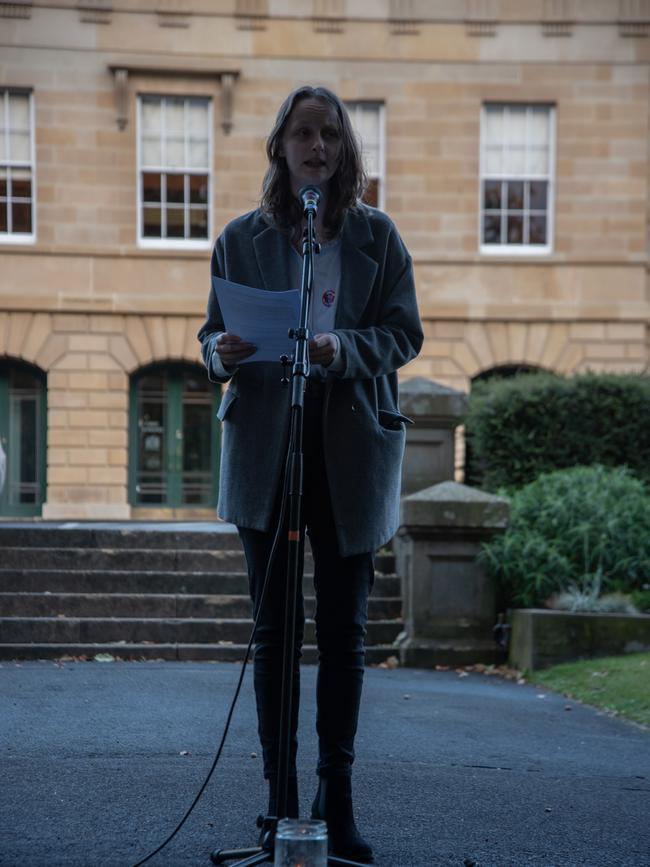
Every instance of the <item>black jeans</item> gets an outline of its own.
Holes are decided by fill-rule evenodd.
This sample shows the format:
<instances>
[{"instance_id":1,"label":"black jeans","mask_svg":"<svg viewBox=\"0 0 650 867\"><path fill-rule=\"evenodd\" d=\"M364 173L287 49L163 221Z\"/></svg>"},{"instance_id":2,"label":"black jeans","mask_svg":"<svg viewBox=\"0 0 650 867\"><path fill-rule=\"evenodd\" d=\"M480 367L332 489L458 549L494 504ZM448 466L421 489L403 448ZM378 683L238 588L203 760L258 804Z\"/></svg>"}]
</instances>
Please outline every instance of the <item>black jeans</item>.
<instances>
[{"instance_id":1,"label":"black jeans","mask_svg":"<svg viewBox=\"0 0 650 867\"><path fill-rule=\"evenodd\" d=\"M317 730L319 741L318 775L350 774L354 756L354 739L356 734L364 671L364 644L367 622L368 597L374 581L373 552L346 557L340 557L326 474L322 442L322 398L319 388L307 387L304 418L304 489L301 514L302 527L307 529L314 559L315 617L319 662L317 682ZM264 759L264 777L274 779L277 772L287 551L286 530L282 534L255 638L254 677L259 733ZM274 536L274 528L267 533L238 527L247 559L251 597L256 614ZM304 632L304 607L302 590L298 587L297 618L294 646L294 695L292 727L290 774L295 774L299 696L299 663Z\"/></svg>"}]
</instances>

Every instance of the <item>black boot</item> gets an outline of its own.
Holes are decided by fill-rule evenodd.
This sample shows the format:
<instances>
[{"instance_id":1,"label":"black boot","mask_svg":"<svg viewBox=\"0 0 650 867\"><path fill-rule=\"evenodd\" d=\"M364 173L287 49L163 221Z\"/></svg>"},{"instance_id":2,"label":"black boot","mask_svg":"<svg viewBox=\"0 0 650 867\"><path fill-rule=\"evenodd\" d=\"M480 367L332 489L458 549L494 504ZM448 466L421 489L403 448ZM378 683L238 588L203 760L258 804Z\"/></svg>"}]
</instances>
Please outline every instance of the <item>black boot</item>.
<instances>
[{"instance_id":1,"label":"black boot","mask_svg":"<svg viewBox=\"0 0 650 867\"><path fill-rule=\"evenodd\" d=\"M335 775L328 777L320 776L319 787L312 806L312 818L326 820L328 830L328 843L330 854L362 863L373 863L373 854L371 846L362 838L354 822L351 789L351 777L344 775Z\"/></svg>"}]
</instances>

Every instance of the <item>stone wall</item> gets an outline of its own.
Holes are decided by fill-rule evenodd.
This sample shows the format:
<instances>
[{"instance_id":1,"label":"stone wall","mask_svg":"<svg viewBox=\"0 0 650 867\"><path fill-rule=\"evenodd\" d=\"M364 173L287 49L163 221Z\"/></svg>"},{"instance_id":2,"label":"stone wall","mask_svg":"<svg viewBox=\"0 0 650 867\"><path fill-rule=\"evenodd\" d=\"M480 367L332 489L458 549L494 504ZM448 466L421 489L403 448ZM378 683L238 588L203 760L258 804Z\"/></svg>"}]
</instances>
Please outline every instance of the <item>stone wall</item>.
<instances>
[{"instance_id":1,"label":"stone wall","mask_svg":"<svg viewBox=\"0 0 650 867\"><path fill-rule=\"evenodd\" d=\"M400 3L190 0L65 4L44 0L38 4L0 4L0 87L32 87L35 105L37 242L29 246L0 242L0 355L33 361L49 374L48 514L125 515L127 374L145 359L197 359L194 335L206 307L210 242L191 250L141 248L136 238L137 184L135 110L137 93L207 95L214 101L212 235L230 219L256 205L265 164L264 142L280 103L289 90L305 81L327 84L347 100L378 100L385 106L386 206L413 255L426 338L422 354L402 371L404 377L421 376L467 392L474 376L502 364L526 364L565 373L587 370L639 371L647 368L649 356L650 289L648 280L650 9L647 3L456 2L437 0ZM485 101L550 102L556 106L556 157L553 252L546 256L485 256L478 248L480 110ZM237 76L232 93L232 129L225 131L224 72ZM115 67L128 69L122 129Z\"/></svg>"}]
</instances>

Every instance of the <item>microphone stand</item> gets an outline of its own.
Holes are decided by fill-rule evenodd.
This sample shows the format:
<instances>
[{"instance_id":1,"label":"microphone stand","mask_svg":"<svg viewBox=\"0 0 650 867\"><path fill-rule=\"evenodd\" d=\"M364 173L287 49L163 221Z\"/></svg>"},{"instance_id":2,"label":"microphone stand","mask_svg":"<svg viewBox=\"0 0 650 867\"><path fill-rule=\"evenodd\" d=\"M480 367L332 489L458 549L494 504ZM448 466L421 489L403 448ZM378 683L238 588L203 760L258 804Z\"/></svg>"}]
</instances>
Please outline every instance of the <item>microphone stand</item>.
<instances>
[{"instance_id":1,"label":"microphone stand","mask_svg":"<svg viewBox=\"0 0 650 867\"><path fill-rule=\"evenodd\" d=\"M291 737L291 723L293 703L293 659L298 585L303 580L300 568L301 532L301 510L303 490L303 436L304 394L309 371L308 343L309 339L308 322L313 282L313 269L314 254L320 252L320 246L315 239L313 226L319 195L310 189L301 191L307 223L303 235L302 249L303 255L299 326L288 333L296 343L291 378L291 429L290 436L291 452L288 464L289 482L288 515L288 552L286 576L285 615L283 639L283 658L277 780L276 786L277 816L258 817L258 825L261 829L261 845L253 848L234 850L215 850L211 855L212 862L217 865L236 860L232 867L249 867L274 860L275 835L278 821L286 817ZM329 854L326 863L346 867L364 867L360 864ZM291 359L283 355L281 361L285 369Z\"/></svg>"}]
</instances>

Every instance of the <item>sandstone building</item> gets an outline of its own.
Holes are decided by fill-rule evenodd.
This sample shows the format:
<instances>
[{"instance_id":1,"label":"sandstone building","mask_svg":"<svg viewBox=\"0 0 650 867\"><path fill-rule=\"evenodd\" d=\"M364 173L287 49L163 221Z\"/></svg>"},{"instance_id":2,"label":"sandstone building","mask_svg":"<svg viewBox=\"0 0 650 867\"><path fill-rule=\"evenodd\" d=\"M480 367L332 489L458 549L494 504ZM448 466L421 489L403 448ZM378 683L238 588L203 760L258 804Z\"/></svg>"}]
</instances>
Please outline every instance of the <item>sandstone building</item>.
<instances>
[{"instance_id":1,"label":"sandstone building","mask_svg":"<svg viewBox=\"0 0 650 867\"><path fill-rule=\"evenodd\" d=\"M0 0L0 436L8 454L8 480L0 500L0 515L111 519L214 515L219 432L214 410L219 398L200 365L196 336L206 306L211 241L229 219L256 206L265 163L264 141L283 97L300 83L325 83L346 99L364 144L371 181L369 197L393 217L413 255L426 337L424 351L403 371L467 390L475 376L506 365L523 365L564 372L646 370L649 353L649 234L650 2L644 0L120 0Z\"/></svg>"}]
</instances>

